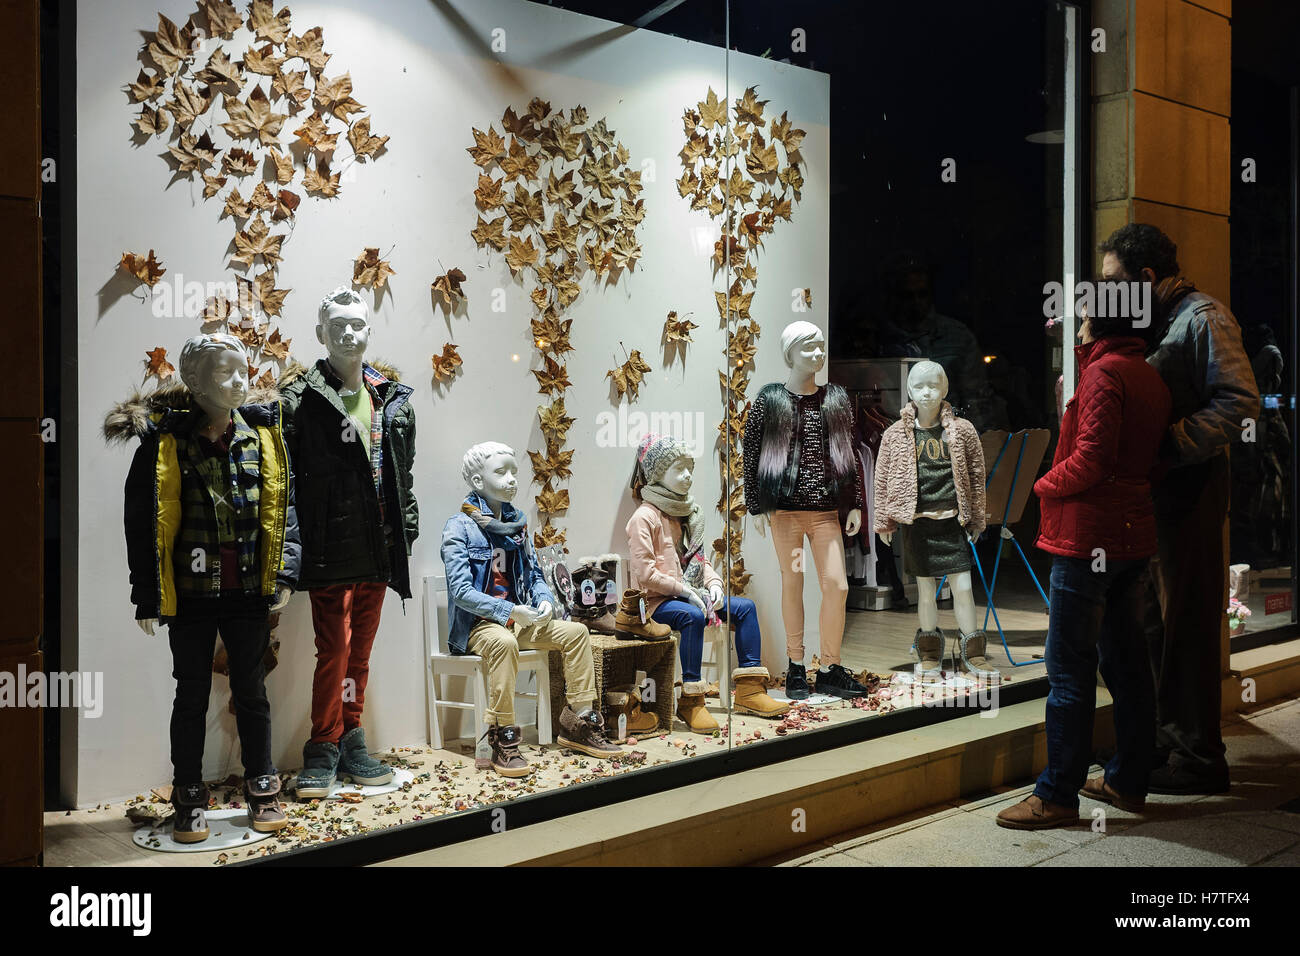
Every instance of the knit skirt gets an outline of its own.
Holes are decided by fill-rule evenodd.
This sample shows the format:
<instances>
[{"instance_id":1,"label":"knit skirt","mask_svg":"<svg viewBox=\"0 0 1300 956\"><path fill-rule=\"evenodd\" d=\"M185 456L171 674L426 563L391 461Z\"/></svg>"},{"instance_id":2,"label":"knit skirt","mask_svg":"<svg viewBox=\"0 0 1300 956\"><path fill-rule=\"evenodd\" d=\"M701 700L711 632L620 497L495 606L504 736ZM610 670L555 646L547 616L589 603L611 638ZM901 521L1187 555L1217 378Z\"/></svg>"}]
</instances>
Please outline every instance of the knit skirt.
<instances>
[{"instance_id":1,"label":"knit skirt","mask_svg":"<svg viewBox=\"0 0 1300 956\"><path fill-rule=\"evenodd\" d=\"M957 517L944 519L915 518L913 524L901 526L904 550L903 564L905 573L915 577L939 577L971 570L972 565L969 543Z\"/></svg>"}]
</instances>

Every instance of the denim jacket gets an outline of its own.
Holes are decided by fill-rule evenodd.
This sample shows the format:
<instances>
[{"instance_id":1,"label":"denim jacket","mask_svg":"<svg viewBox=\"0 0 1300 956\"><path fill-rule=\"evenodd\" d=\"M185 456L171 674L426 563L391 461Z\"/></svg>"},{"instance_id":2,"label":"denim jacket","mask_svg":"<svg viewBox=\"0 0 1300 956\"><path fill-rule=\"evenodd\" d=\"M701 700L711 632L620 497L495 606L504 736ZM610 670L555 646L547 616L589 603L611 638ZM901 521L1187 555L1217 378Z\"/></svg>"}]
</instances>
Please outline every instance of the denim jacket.
<instances>
[{"instance_id":1,"label":"denim jacket","mask_svg":"<svg viewBox=\"0 0 1300 956\"><path fill-rule=\"evenodd\" d=\"M506 626L514 606L511 602L488 595L494 552L503 546L499 536L486 534L467 514L459 512L447 520L442 534L441 554L446 574L449 603L449 650L455 654L466 654L470 629L482 618ZM537 561L533 546L525 527L525 542L522 548L503 552L508 563L506 570L519 602L536 607L545 601L556 606L556 600L546 583ZM485 514L493 513L487 501L476 493L470 493L465 500ZM507 503L502 508L504 520L517 520L521 514Z\"/></svg>"}]
</instances>

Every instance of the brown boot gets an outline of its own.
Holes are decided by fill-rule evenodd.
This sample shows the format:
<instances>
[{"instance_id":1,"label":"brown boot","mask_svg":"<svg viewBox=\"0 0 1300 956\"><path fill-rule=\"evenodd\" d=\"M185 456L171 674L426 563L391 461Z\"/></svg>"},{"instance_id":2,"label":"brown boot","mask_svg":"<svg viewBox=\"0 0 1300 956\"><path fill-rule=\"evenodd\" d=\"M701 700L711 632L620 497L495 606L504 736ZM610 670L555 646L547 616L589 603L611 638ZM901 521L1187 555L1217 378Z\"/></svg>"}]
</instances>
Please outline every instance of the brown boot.
<instances>
[{"instance_id":1,"label":"brown boot","mask_svg":"<svg viewBox=\"0 0 1300 956\"><path fill-rule=\"evenodd\" d=\"M1136 798L1122 795L1106 782L1104 775L1087 780L1083 788L1078 792L1082 795L1098 801L1110 804L1124 811L1135 813L1143 813L1145 806L1145 797Z\"/></svg>"},{"instance_id":2,"label":"brown boot","mask_svg":"<svg viewBox=\"0 0 1300 956\"><path fill-rule=\"evenodd\" d=\"M962 634L954 640L953 657L954 671L965 670L969 676L986 683L1001 683L1001 674L986 658L986 634L981 628L969 634Z\"/></svg>"},{"instance_id":3,"label":"brown boot","mask_svg":"<svg viewBox=\"0 0 1300 956\"><path fill-rule=\"evenodd\" d=\"M522 735L520 727L516 725L502 726L494 724L488 727L487 735L491 751L491 768L504 777L516 778L528 775L531 770L529 763L521 754L519 750Z\"/></svg>"},{"instance_id":4,"label":"brown boot","mask_svg":"<svg viewBox=\"0 0 1300 956\"><path fill-rule=\"evenodd\" d=\"M940 681L942 677L941 667L944 654L945 639L942 630L937 627L931 631L917 630L912 647L912 654L919 667L921 681L926 683Z\"/></svg>"},{"instance_id":5,"label":"brown boot","mask_svg":"<svg viewBox=\"0 0 1300 956\"><path fill-rule=\"evenodd\" d=\"M605 692L603 699L603 715L608 737L616 743L624 743L628 737L639 737L654 733L658 728L658 718L655 713L642 710L640 696L634 685L625 685ZM624 733L619 733L619 718L624 718Z\"/></svg>"},{"instance_id":6,"label":"brown boot","mask_svg":"<svg viewBox=\"0 0 1300 956\"><path fill-rule=\"evenodd\" d=\"M1042 829L1075 825L1080 822L1077 809L1067 807L1044 801L1036 795L1031 795L1023 801L1000 812L996 819L997 825L1005 828L1025 830Z\"/></svg>"},{"instance_id":7,"label":"brown boot","mask_svg":"<svg viewBox=\"0 0 1300 956\"><path fill-rule=\"evenodd\" d=\"M281 786L278 774L265 774L258 777L245 779L244 793L248 818L252 829L258 832L274 832L289 825L289 821L278 798Z\"/></svg>"},{"instance_id":8,"label":"brown boot","mask_svg":"<svg viewBox=\"0 0 1300 956\"><path fill-rule=\"evenodd\" d=\"M603 719L599 711L588 709L580 716L567 703L560 717L561 730L557 742L563 746L597 758L610 758L624 753L622 749L610 742L607 738Z\"/></svg>"},{"instance_id":9,"label":"brown boot","mask_svg":"<svg viewBox=\"0 0 1300 956\"><path fill-rule=\"evenodd\" d=\"M705 685L702 681L684 681L682 693L678 701L677 714L678 718L688 725L692 732L703 734L711 734L719 730L719 725L706 708Z\"/></svg>"},{"instance_id":10,"label":"brown boot","mask_svg":"<svg viewBox=\"0 0 1300 956\"><path fill-rule=\"evenodd\" d=\"M737 712L753 714L761 717L770 718L779 717L787 713L790 707L789 702L777 702L766 693L766 681L770 674L764 666L736 668L732 673L732 678L735 689L734 708Z\"/></svg>"},{"instance_id":11,"label":"brown boot","mask_svg":"<svg viewBox=\"0 0 1300 956\"><path fill-rule=\"evenodd\" d=\"M668 639L673 631L669 626L652 620L645 612L645 591L638 589L629 589L624 591L615 619L615 636L620 639L653 641Z\"/></svg>"}]
</instances>

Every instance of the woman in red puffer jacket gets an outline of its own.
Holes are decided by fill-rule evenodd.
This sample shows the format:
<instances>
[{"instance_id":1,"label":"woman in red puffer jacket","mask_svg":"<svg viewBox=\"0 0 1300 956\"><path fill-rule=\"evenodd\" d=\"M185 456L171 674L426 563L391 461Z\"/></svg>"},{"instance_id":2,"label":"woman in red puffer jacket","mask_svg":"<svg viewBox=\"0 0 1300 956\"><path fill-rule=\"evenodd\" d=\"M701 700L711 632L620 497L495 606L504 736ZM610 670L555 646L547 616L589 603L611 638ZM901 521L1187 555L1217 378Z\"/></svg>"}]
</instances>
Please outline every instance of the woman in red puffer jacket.
<instances>
[{"instance_id":1,"label":"woman in red puffer jacket","mask_svg":"<svg viewBox=\"0 0 1300 956\"><path fill-rule=\"evenodd\" d=\"M1054 554L1045 659L1051 689L1046 704L1048 763L1029 798L997 815L998 825L1018 830L1071 825L1079 821L1079 794L1137 813L1144 807L1154 743L1155 711L1153 680L1142 627L1144 576L1148 558L1156 552L1156 532L1150 479L1171 415L1171 394L1158 373L1144 359L1145 341L1135 334L1130 319L1082 317L1076 356L1080 377L1077 391L1065 408L1053 466L1033 487L1042 502L1039 547ZM1095 707L1096 675L1099 668L1114 701L1116 753L1101 777L1087 781Z\"/></svg>"}]
</instances>

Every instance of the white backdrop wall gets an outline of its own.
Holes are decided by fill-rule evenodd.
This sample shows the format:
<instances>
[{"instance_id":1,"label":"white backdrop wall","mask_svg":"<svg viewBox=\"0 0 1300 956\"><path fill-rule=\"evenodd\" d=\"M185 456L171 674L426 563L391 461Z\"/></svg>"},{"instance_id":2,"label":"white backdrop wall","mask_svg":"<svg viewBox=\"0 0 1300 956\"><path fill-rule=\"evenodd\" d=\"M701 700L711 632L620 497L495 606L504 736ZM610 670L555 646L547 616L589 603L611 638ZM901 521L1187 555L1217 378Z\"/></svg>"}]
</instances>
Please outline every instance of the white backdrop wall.
<instances>
[{"instance_id":1,"label":"white backdrop wall","mask_svg":"<svg viewBox=\"0 0 1300 956\"><path fill-rule=\"evenodd\" d=\"M294 32L323 26L329 78L348 70L377 135L391 135L385 155L358 167L333 202L304 197L276 284L290 289L280 326L303 363L323 355L314 335L316 303L327 290L350 283L352 261L365 246L378 246L397 272L374 306L371 356L393 362L413 388L418 422L415 480L422 527L411 562L416 599L403 606L390 591L372 660L365 721L373 748L409 745L425 741L420 578L442 571L438 550L441 526L461 501L460 459L467 446L482 440L503 440L520 452L521 504L536 524L526 448L541 448L527 286L512 279L502 256L476 250L470 128L497 124L508 104L521 113L535 94L559 109L583 104L593 122L603 115L645 179L641 261L614 289L590 286L567 313L573 324L568 410L577 420L568 438L575 452L566 525L571 555L627 550L623 527L633 507L626 489L636 436L606 443L600 415L619 417L604 374L637 348L654 368L628 412L678 416L704 450L697 464L696 490L710 517L709 540L721 534L715 426L720 419L724 334L718 323L710 261L716 226L677 194L683 111L713 89L734 99L749 85L808 134L803 146L805 186L791 222L779 221L758 260L759 284L752 308L764 331L751 391L787 374L779 353L779 330L797 317L824 324L828 287L829 82L822 74L719 49L516 0L344 2L290 2ZM142 382L144 351L162 345L174 357L200 320L155 316L152 303L113 275L122 252L154 249L169 271L161 282L227 282L231 221L193 184L169 171L161 138L136 148L129 123L138 112L122 91L139 69L136 52L160 11L181 25L194 5L168 0L118 0L78 5L78 187L79 589L77 635L82 671L104 671L104 711L98 719L80 718L76 795L79 806L121 798L170 780L167 731L173 685L165 628L147 638L133 625L122 533L122 489L133 448L106 447L98 434L105 411ZM280 620L280 665L268 678L277 766L296 768L308 729L314 650L308 599L297 594ZM749 529L745 553L764 632L764 660L776 671L785 665L778 571L770 540ZM210 779L241 771L226 681L216 677L203 772ZM429 282L452 266L467 272L468 310L450 319L430 303ZM665 368L659 333L670 309L699 323L684 360ZM429 357L448 341L457 342L465 366L451 385L435 385ZM809 651L818 649L815 576L807 575ZM791 289L811 287L816 309L794 315ZM506 51L495 55L489 47L494 28L505 29ZM492 289L505 289L506 312L491 312ZM234 60L248 43L243 31L225 46Z\"/></svg>"}]
</instances>

